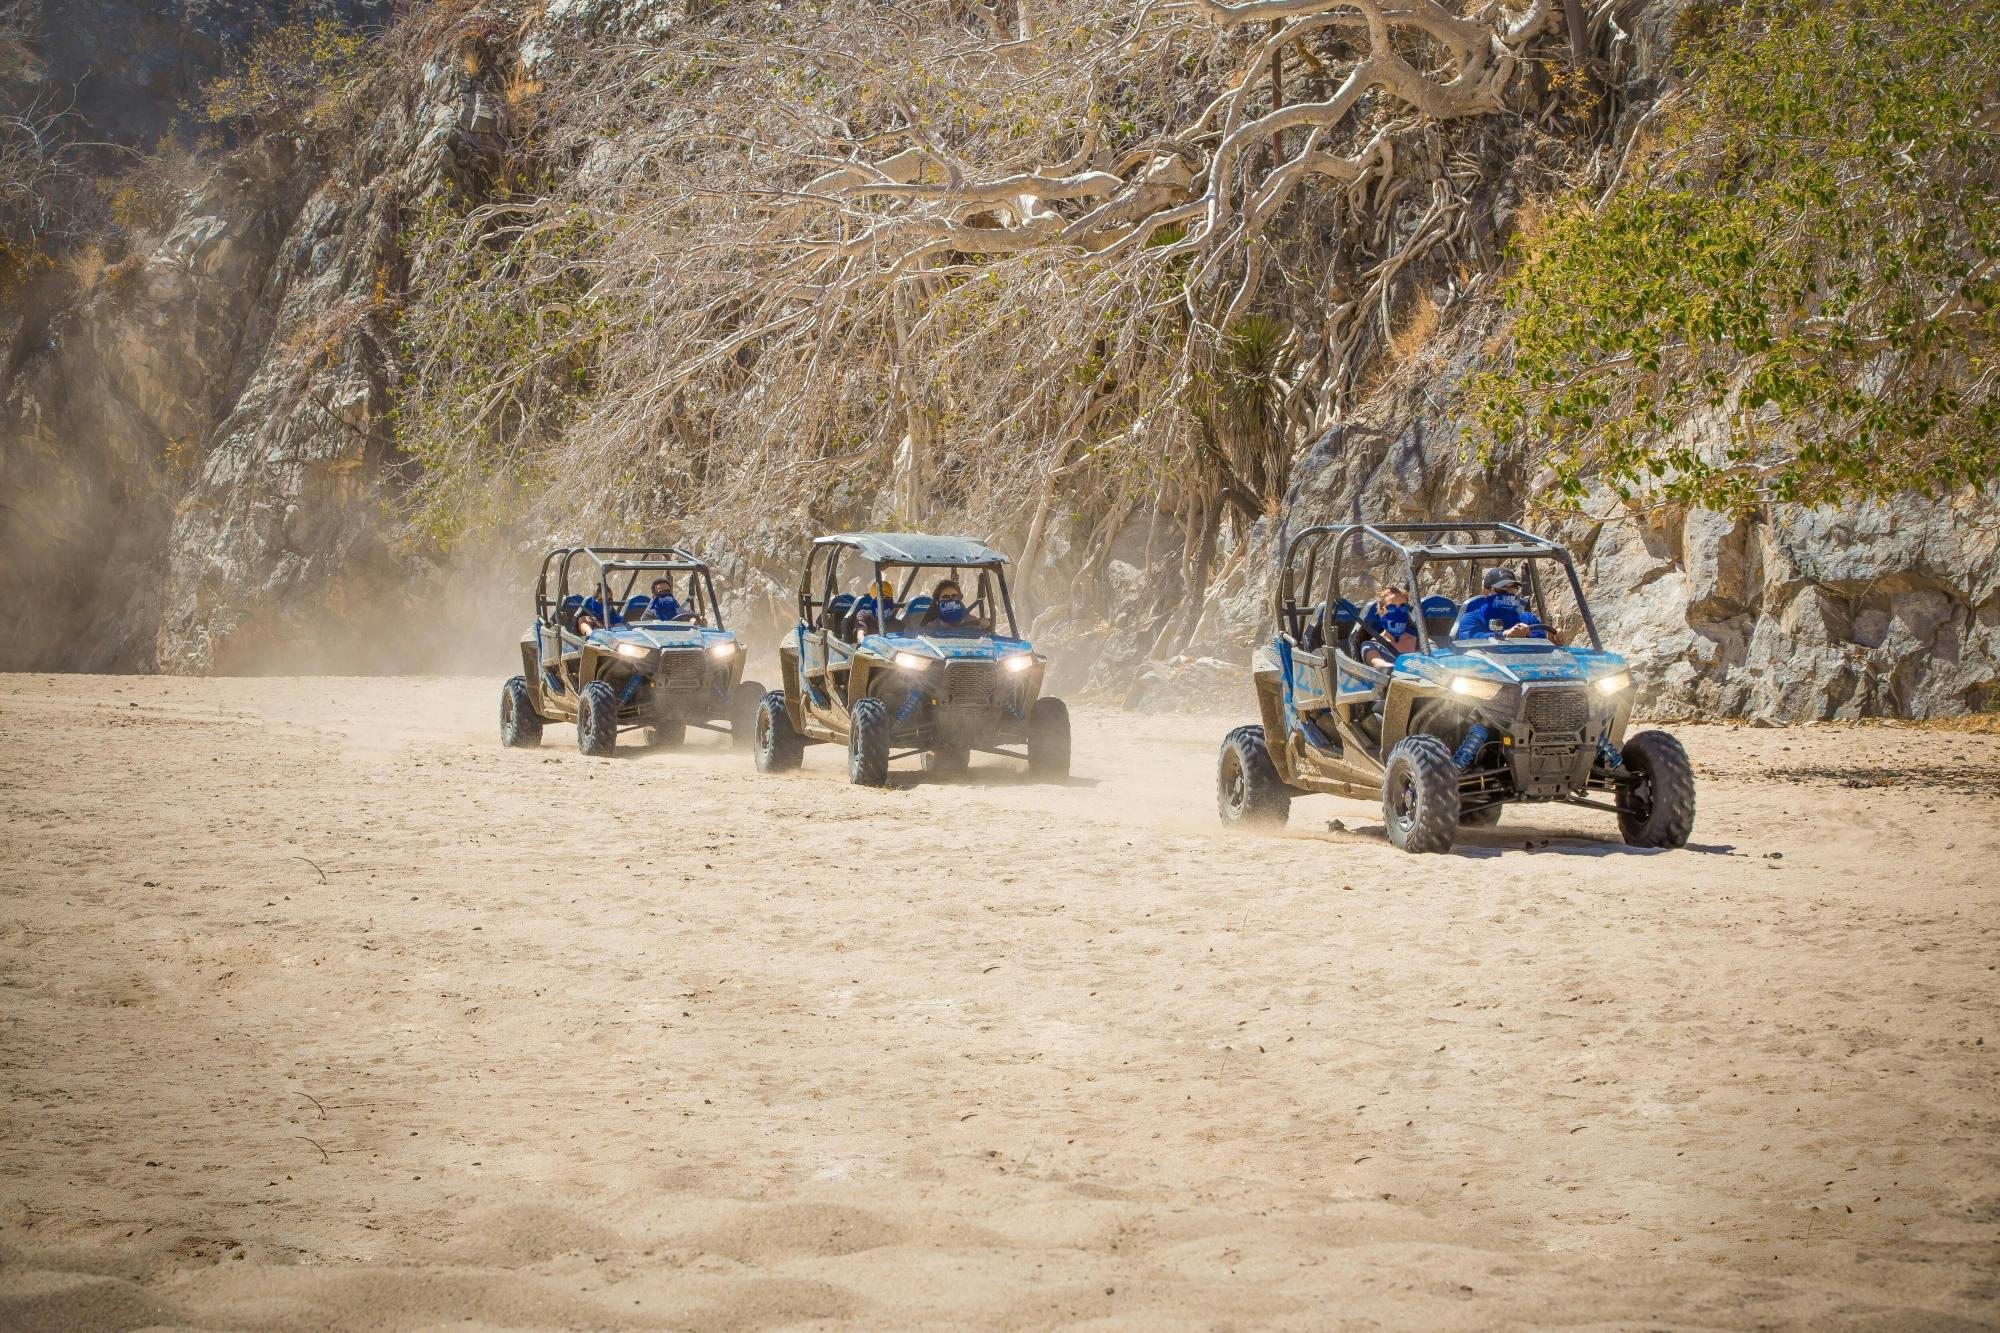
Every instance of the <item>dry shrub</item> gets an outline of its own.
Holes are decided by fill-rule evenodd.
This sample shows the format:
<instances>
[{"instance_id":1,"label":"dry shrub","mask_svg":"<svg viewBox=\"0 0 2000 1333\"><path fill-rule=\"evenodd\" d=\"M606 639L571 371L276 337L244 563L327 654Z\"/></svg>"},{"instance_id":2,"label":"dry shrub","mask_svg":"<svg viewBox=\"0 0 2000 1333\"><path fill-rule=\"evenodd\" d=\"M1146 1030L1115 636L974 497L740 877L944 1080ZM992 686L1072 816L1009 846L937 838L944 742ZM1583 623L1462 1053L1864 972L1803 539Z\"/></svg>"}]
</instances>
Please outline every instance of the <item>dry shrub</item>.
<instances>
[{"instance_id":1,"label":"dry shrub","mask_svg":"<svg viewBox=\"0 0 2000 1333\"><path fill-rule=\"evenodd\" d=\"M1417 292L1408 315L1390 336L1389 348L1392 359L1398 363L1409 362L1423 351L1437 331L1439 324L1439 307L1432 293L1428 289Z\"/></svg>"},{"instance_id":2,"label":"dry shrub","mask_svg":"<svg viewBox=\"0 0 2000 1333\"><path fill-rule=\"evenodd\" d=\"M110 267L110 259L101 245L93 243L81 246L71 251L62 261L64 267L78 287L86 293L96 291Z\"/></svg>"}]
</instances>

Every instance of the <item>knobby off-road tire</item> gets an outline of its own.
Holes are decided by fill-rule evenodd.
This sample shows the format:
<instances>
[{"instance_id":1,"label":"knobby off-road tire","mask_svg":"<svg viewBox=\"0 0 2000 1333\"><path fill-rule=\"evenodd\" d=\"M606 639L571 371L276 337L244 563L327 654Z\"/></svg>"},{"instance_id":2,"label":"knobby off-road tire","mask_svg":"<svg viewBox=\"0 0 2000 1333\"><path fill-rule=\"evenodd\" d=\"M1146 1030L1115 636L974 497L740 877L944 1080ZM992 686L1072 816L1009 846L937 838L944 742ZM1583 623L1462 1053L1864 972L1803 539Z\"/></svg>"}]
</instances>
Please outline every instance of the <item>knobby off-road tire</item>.
<instances>
[{"instance_id":1,"label":"knobby off-road tire","mask_svg":"<svg viewBox=\"0 0 2000 1333\"><path fill-rule=\"evenodd\" d=\"M1070 720L1066 705L1061 699L1045 697L1037 700L1031 709L1027 723L1028 770L1031 775L1045 779L1060 780L1069 777L1072 751Z\"/></svg>"},{"instance_id":2,"label":"knobby off-road tire","mask_svg":"<svg viewBox=\"0 0 2000 1333\"><path fill-rule=\"evenodd\" d=\"M803 739L793 727L786 712L784 696L781 691L769 691L759 702L752 728L752 746L756 770L767 773L795 770L801 765L804 747Z\"/></svg>"},{"instance_id":3,"label":"knobby off-road tire","mask_svg":"<svg viewBox=\"0 0 2000 1333\"><path fill-rule=\"evenodd\" d=\"M891 723L886 707L880 699L870 696L857 701L850 717L849 775L851 784L878 787L887 786Z\"/></svg>"},{"instance_id":4,"label":"knobby off-road tire","mask_svg":"<svg viewBox=\"0 0 2000 1333\"><path fill-rule=\"evenodd\" d=\"M1397 847L1410 853L1442 853L1450 850L1459 827L1459 776L1449 749L1436 737L1420 734L1402 739L1389 753L1383 785L1383 812L1389 840Z\"/></svg>"},{"instance_id":5,"label":"knobby off-road tire","mask_svg":"<svg viewBox=\"0 0 2000 1333\"><path fill-rule=\"evenodd\" d=\"M656 720L648 729L648 743L651 748L660 749L676 749L685 743L687 732L687 724L683 719Z\"/></svg>"},{"instance_id":6,"label":"knobby off-road tire","mask_svg":"<svg viewBox=\"0 0 2000 1333\"><path fill-rule=\"evenodd\" d=\"M1691 764L1681 743L1669 733L1648 730L1629 737L1621 752L1624 766L1636 780L1620 788L1618 799L1620 829L1627 845L1644 848L1683 848L1692 832L1695 813L1695 792Z\"/></svg>"},{"instance_id":7,"label":"knobby off-road tire","mask_svg":"<svg viewBox=\"0 0 2000 1333\"><path fill-rule=\"evenodd\" d=\"M762 683L752 680L745 680L736 687L731 695L727 717L729 723L732 748L739 750L749 750L753 748L759 710L767 692Z\"/></svg>"},{"instance_id":8,"label":"knobby off-road tire","mask_svg":"<svg viewBox=\"0 0 2000 1333\"><path fill-rule=\"evenodd\" d=\"M970 749L962 744L943 743L924 753L922 760L924 772L933 776L952 777L964 774L969 766Z\"/></svg>"},{"instance_id":9,"label":"knobby off-road tire","mask_svg":"<svg viewBox=\"0 0 2000 1333\"><path fill-rule=\"evenodd\" d=\"M616 694L606 681L593 681L584 688L580 697L577 725L578 747L583 754L594 757L612 756L616 746L618 705Z\"/></svg>"},{"instance_id":10,"label":"knobby off-road tire","mask_svg":"<svg viewBox=\"0 0 2000 1333\"><path fill-rule=\"evenodd\" d=\"M516 675L504 684L500 708L500 734L504 746L516 748L532 748L542 744L543 720L535 708L524 677Z\"/></svg>"},{"instance_id":11,"label":"knobby off-road tire","mask_svg":"<svg viewBox=\"0 0 2000 1333\"><path fill-rule=\"evenodd\" d=\"M1500 823L1504 806L1496 804L1470 811L1460 810L1459 826L1463 828L1488 828L1496 826Z\"/></svg>"},{"instance_id":12,"label":"knobby off-road tire","mask_svg":"<svg viewBox=\"0 0 2000 1333\"><path fill-rule=\"evenodd\" d=\"M1280 778L1266 748L1264 732L1260 724L1236 727L1224 737L1219 754L1216 795L1219 818L1226 827L1282 827L1288 820L1292 793Z\"/></svg>"}]
</instances>

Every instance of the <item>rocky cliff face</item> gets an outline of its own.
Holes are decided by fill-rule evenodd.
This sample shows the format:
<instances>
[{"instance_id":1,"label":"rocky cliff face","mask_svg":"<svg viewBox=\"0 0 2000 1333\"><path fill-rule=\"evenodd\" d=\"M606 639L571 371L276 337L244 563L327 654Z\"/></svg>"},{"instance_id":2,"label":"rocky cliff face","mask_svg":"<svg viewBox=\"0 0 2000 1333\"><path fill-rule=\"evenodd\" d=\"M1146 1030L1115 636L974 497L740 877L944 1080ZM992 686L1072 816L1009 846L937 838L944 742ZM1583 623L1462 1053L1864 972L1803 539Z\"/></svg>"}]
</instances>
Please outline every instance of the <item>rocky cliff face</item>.
<instances>
[{"instance_id":1,"label":"rocky cliff face","mask_svg":"<svg viewBox=\"0 0 2000 1333\"><path fill-rule=\"evenodd\" d=\"M415 568L391 506L402 473L388 419L400 366L392 313L407 276L398 232L411 207L448 185L476 198L502 145L507 112L481 75L480 41L517 42L529 65L554 58L549 26L492 25L454 32L393 95L374 100L349 148L330 156L303 142L269 141L225 158L154 249L131 259L90 298L40 321L12 314L0 401L1 668L228 670L264 665L367 668L408 664L372 629L371 612L410 598ZM2000 496L1992 488L1943 500L1735 517L1672 511L1634 513L1599 495L1579 513L1535 516L1575 550L1604 639L1633 656L1650 712L1790 720L1887 714L1925 717L2000 706ZM1097 576L1096 610L1038 630L1067 648L1056 684L1155 705L1240 696L1249 647L1268 630L1270 575L1286 535L1314 522L1466 515L1521 518L1545 489L1530 459L1471 457L1462 435L1456 388L1504 328L1476 285L1447 302L1439 335L1353 415L1301 449L1283 512L1223 541L1213 592L1191 633L1175 634L1149 611L1159 553L1143 520L1133 520ZM663 6L568 0L548 7L543 23L586 34L672 20ZM518 591L501 578L473 617L511 627ZM747 545L731 563L790 579ZM1161 645L1187 640L1172 662Z\"/></svg>"},{"instance_id":2,"label":"rocky cliff face","mask_svg":"<svg viewBox=\"0 0 2000 1333\"><path fill-rule=\"evenodd\" d=\"M383 500L395 462L385 414L396 365L387 316L403 277L396 235L402 208L449 183L468 187L490 151L491 112L452 51L444 51L402 95L370 109L369 125L335 157L303 139L269 137L222 157L154 247L118 261L89 295L43 317L17 313L0 398L0 597L7 610L0 669L205 670L247 666L283 639L290 660L304 667L353 663L346 646L366 641L344 614L372 598L395 534ZM248 34L250 7L153 5L126 30L128 4L71 16L86 33L64 38L88 54L103 46L128 58L76 76L89 87L117 81L125 92L96 94L114 123L141 142L160 132L187 83L182 76L141 85L129 45L179 13L177 48L212 55Z\"/></svg>"},{"instance_id":3,"label":"rocky cliff face","mask_svg":"<svg viewBox=\"0 0 2000 1333\"><path fill-rule=\"evenodd\" d=\"M1547 482L1525 458L1477 459L1462 435L1458 389L1499 327L1494 311L1474 301L1417 364L1392 381L1360 420L1338 427L1313 444L1298 463L1280 534L1315 523L1353 519L1418 521L1446 515L1522 518L1563 540L1575 556L1595 620L1607 645L1630 656L1649 714L1791 721L1880 716L1935 717L2000 708L2000 487L1934 500L1909 495L1893 505L1858 505L1832 510L1771 507L1743 517L1676 508L1639 511L1600 491L1573 512L1533 513ZM1697 418L1681 423L1684 432L1727 438L1724 422ZM1246 595L1237 605L1237 624L1253 619L1249 604L1265 598Z\"/></svg>"}]
</instances>

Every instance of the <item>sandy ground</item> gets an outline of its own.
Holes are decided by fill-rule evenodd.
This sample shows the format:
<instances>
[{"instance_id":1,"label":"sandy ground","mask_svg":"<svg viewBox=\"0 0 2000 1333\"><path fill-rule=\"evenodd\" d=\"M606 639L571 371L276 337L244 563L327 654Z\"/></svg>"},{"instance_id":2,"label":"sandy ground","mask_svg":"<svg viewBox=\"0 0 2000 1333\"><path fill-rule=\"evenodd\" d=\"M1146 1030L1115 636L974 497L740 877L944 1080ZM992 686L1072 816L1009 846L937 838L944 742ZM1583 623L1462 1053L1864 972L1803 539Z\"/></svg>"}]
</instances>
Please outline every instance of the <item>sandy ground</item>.
<instances>
[{"instance_id":1,"label":"sandy ground","mask_svg":"<svg viewBox=\"0 0 2000 1333\"><path fill-rule=\"evenodd\" d=\"M1702 778L1696 848L1629 853L1604 815L1550 808L1516 813L1448 858L1409 858L1386 846L1372 806L1313 797L1280 837L1225 836L1210 805L1215 746L1231 718L1080 716L1073 782L1038 787L995 765L958 784L852 790L833 751L815 748L801 774L765 779L723 747L585 760L560 726L537 753L498 747L492 680L206 680L0 677L0 1327L465 1327L1087 1326L1109 1328L1991 1326L2000 1302L2000 737L1888 729L1684 730Z\"/></svg>"}]
</instances>

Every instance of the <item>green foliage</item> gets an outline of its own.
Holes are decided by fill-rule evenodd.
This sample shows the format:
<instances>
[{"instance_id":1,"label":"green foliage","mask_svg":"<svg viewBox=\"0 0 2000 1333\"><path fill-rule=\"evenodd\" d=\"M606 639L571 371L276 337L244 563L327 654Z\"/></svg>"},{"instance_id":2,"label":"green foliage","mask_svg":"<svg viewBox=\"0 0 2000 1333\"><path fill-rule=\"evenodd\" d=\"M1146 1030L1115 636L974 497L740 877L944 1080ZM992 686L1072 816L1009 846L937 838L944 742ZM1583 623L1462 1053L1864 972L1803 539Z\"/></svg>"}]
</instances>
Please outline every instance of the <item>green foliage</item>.
<instances>
[{"instance_id":1,"label":"green foliage","mask_svg":"<svg viewBox=\"0 0 2000 1333\"><path fill-rule=\"evenodd\" d=\"M1488 440L1549 442L1563 491L1579 497L1594 474L1621 491L1718 508L1939 492L2000 473L2000 402L1994 392L2000 312L2000 52L1986 0L1754 0L1732 14L1711 3L1688 25L1689 92L1627 184L1599 209L1578 198L1522 243L1506 295L1516 316L1512 362L1482 377L1475 390ZM1724 440L1703 444L1675 428L1704 411L1730 422Z\"/></svg>"},{"instance_id":2,"label":"green foliage","mask_svg":"<svg viewBox=\"0 0 2000 1333\"><path fill-rule=\"evenodd\" d=\"M399 330L407 372L394 410L397 445L417 467L417 481L406 499L414 528L443 547L508 517L543 476L546 454L592 389L604 342L620 328L615 307L591 294L591 266L601 257L601 233L584 211L547 200L471 215L440 199L414 210L404 235L412 271Z\"/></svg>"},{"instance_id":3,"label":"green foliage","mask_svg":"<svg viewBox=\"0 0 2000 1333\"><path fill-rule=\"evenodd\" d=\"M359 72L365 36L329 18L299 18L267 29L253 40L235 71L209 84L199 107L204 118L217 125L246 120L259 132L288 132L309 128L325 128L338 122Z\"/></svg>"}]
</instances>

